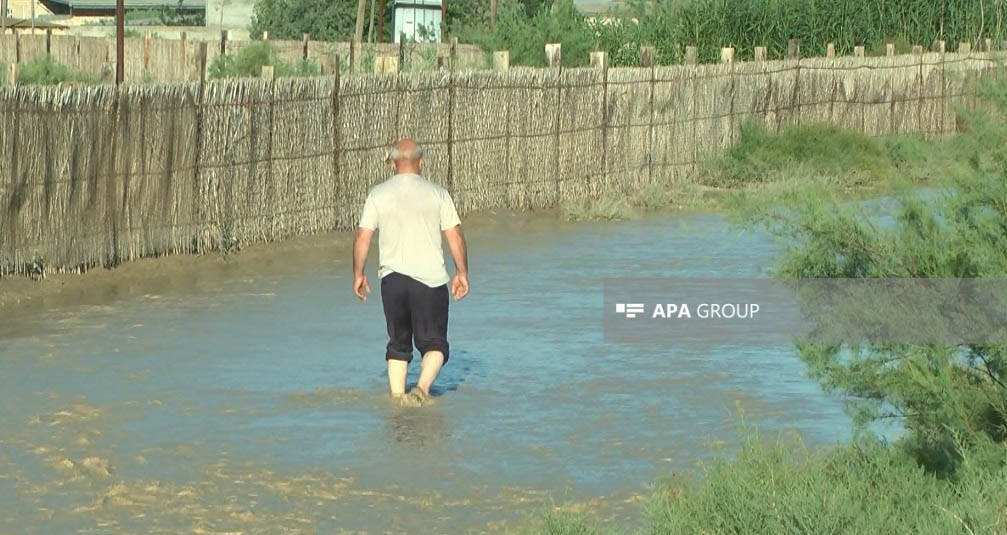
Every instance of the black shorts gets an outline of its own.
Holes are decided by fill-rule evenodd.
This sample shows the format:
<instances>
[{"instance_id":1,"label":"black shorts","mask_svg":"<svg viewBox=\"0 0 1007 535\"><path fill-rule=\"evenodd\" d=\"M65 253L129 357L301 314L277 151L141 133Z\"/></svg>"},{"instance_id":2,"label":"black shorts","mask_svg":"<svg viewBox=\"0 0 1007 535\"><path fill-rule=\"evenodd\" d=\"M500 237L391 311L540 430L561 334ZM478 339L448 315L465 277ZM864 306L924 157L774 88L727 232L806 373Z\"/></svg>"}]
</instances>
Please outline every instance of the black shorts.
<instances>
[{"instance_id":1,"label":"black shorts","mask_svg":"<svg viewBox=\"0 0 1007 535\"><path fill-rule=\"evenodd\" d=\"M413 355L413 342L421 355L431 351L443 352L445 364L449 356L449 347L447 339L448 310L449 296L447 285L432 288L408 276L393 272L381 278L381 295L389 340L386 349L386 360L398 360L411 362Z\"/></svg>"}]
</instances>

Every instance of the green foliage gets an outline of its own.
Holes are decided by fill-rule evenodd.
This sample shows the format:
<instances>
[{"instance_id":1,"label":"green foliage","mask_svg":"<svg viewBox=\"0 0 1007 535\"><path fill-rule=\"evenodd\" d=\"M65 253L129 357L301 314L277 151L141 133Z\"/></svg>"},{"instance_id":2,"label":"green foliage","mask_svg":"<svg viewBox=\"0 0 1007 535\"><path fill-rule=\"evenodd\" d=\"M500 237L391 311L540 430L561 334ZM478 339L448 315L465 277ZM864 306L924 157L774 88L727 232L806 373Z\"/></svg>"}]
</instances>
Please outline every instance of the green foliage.
<instances>
[{"instance_id":1,"label":"green foliage","mask_svg":"<svg viewBox=\"0 0 1007 535\"><path fill-rule=\"evenodd\" d=\"M1007 151L1002 140L1007 139L1007 91L1002 84L987 89L988 110L965 116L970 131L945 147L942 157L967 161L967 171L950 174L942 192L925 196L911 190L893 196L894 216L890 224L876 225L877 218L863 205L837 202L816 194L795 191L783 197L785 211L769 207L755 211L755 219L780 237L785 249L777 274L784 278L1007 278ZM1007 346L960 346L871 344L856 346L804 346L799 349L811 372L825 387L851 399L857 424L862 429L879 420L898 419L907 431L906 446L923 465L943 476L955 477L963 462L961 451L988 442L1002 445L1007 437ZM912 159L915 148L895 144L889 154Z\"/></svg>"},{"instance_id":2,"label":"green foliage","mask_svg":"<svg viewBox=\"0 0 1007 535\"><path fill-rule=\"evenodd\" d=\"M934 145L915 136L889 136L876 138L827 124L814 124L787 126L774 133L763 122L752 120L741 125L737 142L705 168L699 179L704 184L719 187L737 187L771 182L792 174L808 176L843 176L847 187L894 180L899 176L909 176L925 174L916 167L929 162L928 152Z\"/></svg>"},{"instance_id":3,"label":"green foliage","mask_svg":"<svg viewBox=\"0 0 1007 535\"><path fill-rule=\"evenodd\" d=\"M195 12L183 9L181 0L179 0L174 6L170 6L166 3L160 7L151 9L131 9L124 12L124 21L126 25L135 26L203 26L205 22L205 14L202 10ZM115 18L102 19L102 24L115 25Z\"/></svg>"},{"instance_id":4,"label":"green foliage","mask_svg":"<svg viewBox=\"0 0 1007 535\"><path fill-rule=\"evenodd\" d=\"M81 84L92 84L97 83L96 77L76 70L68 66L59 63L47 56L42 56L28 63L20 64L18 72L18 80L19 84L38 85L53 85L62 83Z\"/></svg>"},{"instance_id":5,"label":"green foliage","mask_svg":"<svg viewBox=\"0 0 1007 535\"><path fill-rule=\"evenodd\" d=\"M256 0L250 31L253 38L261 38L263 31L268 31L272 39L300 39L306 32L312 39L328 41L348 41L352 39L355 27L357 2L347 0L334 1L329 0ZM391 35L391 1L388 0L385 9L386 18L384 26L385 31L384 40L388 41ZM366 37L369 21L365 21L364 33ZM375 32L378 26L375 20Z\"/></svg>"},{"instance_id":6,"label":"green foliage","mask_svg":"<svg viewBox=\"0 0 1007 535\"><path fill-rule=\"evenodd\" d=\"M656 61L661 64L681 63L686 45L697 46L701 62L719 62L721 46L735 46L738 57L753 58L755 46L766 46L770 58L784 58L790 39L800 39L803 56L824 55L828 42L835 42L837 54L852 54L855 45L864 45L871 54L884 55L887 42L895 43L897 52L908 52L913 44L928 46L937 38L953 44L965 40L976 44L986 36L997 42L1007 37L1007 25L997 23L1007 18L1007 2L996 0L977 4L971 0L893 0L866 5L855 0L747 0L732 2L721 0L658 1L631 0L609 14L609 20L589 20L567 11L572 2L561 0L529 12L518 2L501 0L497 28L491 29L483 17L459 18L449 27L461 40L478 44L487 49L509 49L514 65L542 65L545 42L563 42L564 65L578 66L587 64L586 50L605 50L613 66L639 64L639 47L648 45L656 47Z\"/></svg>"},{"instance_id":7,"label":"green foliage","mask_svg":"<svg viewBox=\"0 0 1007 535\"><path fill-rule=\"evenodd\" d=\"M276 52L270 48L268 42L256 42L243 48L236 54L228 54L217 56L211 64L209 70L209 77L213 79L235 77L261 77L262 66L274 66L274 77L303 76L311 76L318 75L320 71L318 64L313 60L301 61L293 65L284 62L278 58Z\"/></svg>"},{"instance_id":8,"label":"green foliage","mask_svg":"<svg viewBox=\"0 0 1007 535\"><path fill-rule=\"evenodd\" d=\"M705 467L701 483L666 482L658 486L649 504L650 534L732 533L770 534L783 533L992 533L1007 530L1006 506L1007 470L968 470L967 476L956 482L940 479L922 470L912 458L899 448L872 442L839 447L822 452L810 452L801 445L786 444L779 440L766 444L753 435L746 443L735 461L719 460ZM994 458L1007 461L1007 447L987 444L980 448L962 451L967 459Z\"/></svg>"},{"instance_id":9,"label":"green foliage","mask_svg":"<svg viewBox=\"0 0 1007 535\"><path fill-rule=\"evenodd\" d=\"M473 26L455 25L453 32L460 40L477 44L486 50L509 50L511 63L517 65L544 66L546 61L544 49L546 43L562 43L562 64L567 67L585 66L589 63L590 53L595 48L595 39L590 26L571 0L557 0L552 4L541 4L537 12L529 14L524 6L518 2L501 0L498 6L498 21L494 30L484 26Z\"/></svg>"}]
</instances>

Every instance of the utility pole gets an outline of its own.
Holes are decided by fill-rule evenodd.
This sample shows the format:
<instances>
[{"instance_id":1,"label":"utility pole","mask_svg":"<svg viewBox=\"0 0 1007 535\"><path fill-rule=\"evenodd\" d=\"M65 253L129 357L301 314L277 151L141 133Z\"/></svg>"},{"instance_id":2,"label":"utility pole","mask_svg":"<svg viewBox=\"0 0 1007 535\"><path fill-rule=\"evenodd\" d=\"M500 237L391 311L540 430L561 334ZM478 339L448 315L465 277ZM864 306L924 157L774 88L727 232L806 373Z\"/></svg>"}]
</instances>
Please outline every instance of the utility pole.
<instances>
[{"instance_id":1,"label":"utility pole","mask_svg":"<svg viewBox=\"0 0 1007 535\"><path fill-rule=\"evenodd\" d=\"M383 42L384 30L385 6L387 0L378 0L378 9L377 36L376 40L379 44Z\"/></svg>"},{"instance_id":2,"label":"utility pole","mask_svg":"<svg viewBox=\"0 0 1007 535\"><path fill-rule=\"evenodd\" d=\"M124 0L117 0L116 5L116 84L118 85L124 82Z\"/></svg>"},{"instance_id":3,"label":"utility pole","mask_svg":"<svg viewBox=\"0 0 1007 535\"><path fill-rule=\"evenodd\" d=\"M362 42L364 21L366 10L366 4L367 0L358 0L358 5L354 37L354 41L358 44Z\"/></svg>"},{"instance_id":4,"label":"utility pole","mask_svg":"<svg viewBox=\"0 0 1007 535\"><path fill-rule=\"evenodd\" d=\"M442 17L441 24L441 33L440 31L441 42L446 42L447 14L447 0L441 0L441 13Z\"/></svg>"}]
</instances>

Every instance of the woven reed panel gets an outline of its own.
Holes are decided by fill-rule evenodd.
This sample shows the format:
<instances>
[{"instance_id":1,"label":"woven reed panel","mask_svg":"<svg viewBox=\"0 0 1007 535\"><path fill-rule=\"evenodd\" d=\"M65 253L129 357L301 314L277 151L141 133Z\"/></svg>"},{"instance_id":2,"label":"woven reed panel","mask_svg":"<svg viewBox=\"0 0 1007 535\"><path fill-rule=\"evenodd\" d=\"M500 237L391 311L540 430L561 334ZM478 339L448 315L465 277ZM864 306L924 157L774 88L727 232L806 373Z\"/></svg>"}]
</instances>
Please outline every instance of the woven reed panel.
<instances>
[{"instance_id":1,"label":"woven reed panel","mask_svg":"<svg viewBox=\"0 0 1007 535\"><path fill-rule=\"evenodd\" d=\"M736 129L740 129L741 125L747 121L754 121L775 128L775 123L771 123L770 110L774 110L776 104L773 92L775 87L772 81L774 70L770 63L762 62L736 63L734 72L736 83L734 90L734 121Z\"/></svg>"},{"instance_id":2,"label":"woven reed panel","mask_svg":"<svg viewBox=\"0 0 1007 535\"><path fill-rule=\"evenodd\" d=\"M274 239L294 235L301 235L336 228L335 212L339 205L335 169L332 134L333 100L333 79L288 78L274 81L274 99L270 113L272 126L271 160L271 221L270 238Z\"/></svg>"},{"instance_id":3,"label":"woven reed panel","mask_svg":"<svg viewBox=\"0 0 1007 535\"><path fill-rule=\"evenodd\" d=\"M597 191L604 178L604 170L601 166L603 112L602 107L604 95L600 69L568 69L561 72L560 81L561 85L559 107L559 132L557 137L559 168L557 179L560 199L565 200L583 198Z\"/></svg>"},{"instance_id":4,"label":"woven reed panel","mask_svg":"<svg viewBox=\"0 0 1007 535\"><path fill-rule=\"evenodd\" d=\"M44 32L36 33L34 36L27 32L23 32L19 34L20 48L20 59L22 63L29 63L35 60L46 56L45 36Z\"/></svg>"},{"instance_id":5,"label":"woven reed panel","mask_svg":"<svg viewBox=\"0 0 1007 535\"><path fill-rule=\"evenodd\" d=\"M695 151L693 124L695 92L696 85L692 75L694 70L685 66L656 67L655 72L654 119L654 176L655 182L662 184L675 181L691 171L694 163Z\"/></svg>"},{"instance_id":6,"label":"woven reed panel","mask_svg":"<svg viewBox=\"0 0 1007 535\"><path fill-rule=\"evenodd\" d=\"M833 101L839 85L833 59L802 59L799 65L799 83L797 84L796 109L792 121L802 124L829 122L834 109Z\"/></svg>"},{"instance_id":7,"label":"woven reed panel","mask_svg":"<svg viewBox=\"0 0 1007 535\"><path fill-rule=\"evenodd\" d=\"M119 260L126 260L167 253L188 252L193 249L193 238L200 228L199 189L196 184L197 114L196 100L198 87L187 84L127 86L120 94L115 132L114 176L118 197L123 200L117 212L117 247Z\"/></svg>"},{"instance_id":8,"label":"woven reed panel","mask_svg":"<svg viewBox=\"0 0 1007 535\"><path fill-rule=\"evenodd\" d=\"M396 108L390 137L386 143L389 147L397 140L408 137L417 140L425 149L423 174L433 181L446 187L451 187L448 178L448 137L451 96L448 90L450 76L446 73L411 73L400 76L395 88L395 93L390 96ZM386 168L383 173L388 176L392 171Z\"/></svg>"},{"instance_id":9,"label":"woven reed panel","mask_svg":"<svg viewBox=\"0 0 1007 535\"><path fill-rule=\"evenodd\" d=\"M396 116L399 106L396 97L396 76L391 75L342 76L339 97L339 136L340 140L339 185L342 209L338 215L337 227L347 229L356 228L366 194L373 185L389 177L390 171L385 160L388 147L396 140Z\"/></svg>"},{"instance_id":10,"label":"woven reed panel","mask_svg":"<svg viewBox=\"0 0 1007 535\"><path fill-rule=\"evenodd\" d=\"M110 81L114 81L115 71L115 50L113 41L105 38L96 38L92 39L80 38L78 42L79 58L78 69L84 72L103 77Z\"/></svg>"},{"instance_id":11,"label":"woven reed panel","mask_svg":"<svg viewBox=\"0 0 1007 535\"><path fill-rule=\"evenodd\" d=\"M210 82L206 84L203 108L202 148L199 166L199 182L204 200L205 220L209 223L210 235L205 237L209 246L230 248L241 244L272 239L274 198L275 192L272 176L271 155L275 142L271 135L270 113L273 97L271 84L257 80Z\"/></svg>"},{"instance_id":12,"label":"woven reed panel","mask_svg":"<svg viewBox=\"0 0 1007 535\"><path fill-rule=\"evenodd\" d=\"M730 106L733 95L731 77L727 66L719 65L696 65L696 112L695 131L698 161L703 162L719 153L730 143L732 134Z\"/></svg>"},{"instance_id":13,"label":"woven reed panel","mask_svg":"<svg viewBox=\"0 0 1007 535\"><path fill-rule=\"evenodd\" d=\"M508 78L500 74L487 72L454 73L454 89L452 138L453 142L452 162L453 178L450 188L459 211L465 213L481 207L497 206L507 206L509 202L508 178L508 119L510 110ZM434 116L431 122L444 117Z\"/></svg>"},{"instance_id":14,"label":"woven reed panel","mask_svg":"<svg viewBox=\"0 0 1007 535\"><path fill-rule=\"evenodd\" d=\"M116 132L114 88L108 87L51 88L23 86L16 89L5 88L0 93L3 103L3 124L11 126L0 129L0 206L3 225L0 232L0 269L18 272L34 259L40 259L48 267L71 267L84 264L110 264L116 261L117 208L123 202L116 185L114 162Z\"/></svg>"},{"instance_id":15,"label":"woven reed panel","mask_svg":"<svg viewBox=\"0 0 1007 535\"><path fill-rule=\"evenodd\" d=\"M650 152L650 102L651 70L631 68L609 68L607 101L608 111L608 130L606 151L608 164L607 178L608 186L605 190L624 193L631 191L647 181L649 177L648 159Z\"/></svg>"},{"instance_id":16,"label":"woven reed panel","mask_svg":"<svg viewBox=\"0 0 1007 535\"><path fill-rule=\"evenodd\" d=\"M515 207L531 208L555 205L559 200L559 191L557 182L558 166L555 137L557 129L559 88L559 71L554 69L523 69L510 72L507 76L511 89L510 137L509 152L511 159L509 183L514 187L507 194Z\"/></svg>"}]
</instances>

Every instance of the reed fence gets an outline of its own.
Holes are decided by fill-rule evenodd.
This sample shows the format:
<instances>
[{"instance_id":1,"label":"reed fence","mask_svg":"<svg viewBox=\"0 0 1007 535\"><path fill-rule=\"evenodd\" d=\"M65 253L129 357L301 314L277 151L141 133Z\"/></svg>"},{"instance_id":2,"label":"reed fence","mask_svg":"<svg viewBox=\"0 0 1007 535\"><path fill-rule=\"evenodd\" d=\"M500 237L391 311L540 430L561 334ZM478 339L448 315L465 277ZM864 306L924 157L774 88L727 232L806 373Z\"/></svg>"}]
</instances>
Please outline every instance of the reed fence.
<instances>
[{"instance_id":1,"label":"reed fence","mask_svg":"<svg viewBox=\"0 0 1007 535\"><path fill-rule=\"evenodd\" d=\"M743 120L759 120L774 128L797 123L828 122L873 135L908 133L939 137L957 131L956 108L976 106L976 86L983 75L1004 75L999 53L969 52L862 58L845 57L638 68L608 68L602 57L597 68L414 73L113 86L5 87L0 95L0 272L17 273L107 265L146 256L234 249L243 244L281 239L291 235L353 228L368 189L389 174L383 160L386 148L398 138L411 135L428 148L426 175L450 189L461 212L500 207L520 209L552 206L564 200L630 192L650 184L673 185L735 140Z\"/></svg>"},{"instance_id":2,"label":"reed fence","mask_svg":"<svg viewBox=\"0 0 1007 535\"><path fill-rule=\"evenodd\" d=\"M305 60L315 61L323 74L332 75L337 65L341 65L345 74L351 64L364 73L373 68L373 58L381 56L400 57L404 68L436 70L439 57L443 66L449 56L454 58L456 70L482 69L486 67L486 54L477 46L464 44L454 45L440 43L362 44L351 52L351 43L334 43L308 40L307 36L301 40L268 40L280 60L292 64ZM225 30L217 41L188 40L184 33L181 39L161 39L146 35L142 37L126 37L124 44L124 77L126 82L200 81L207 77L207 70L217 56L223 53L235 54L256 41L230 40ZM83 37L40 32L33 35L25 32L0 35L0 64L15 65L31 62L45 56L106 82L114 81L116 55L114 37Z\"/></svg>"}]
</instances>

